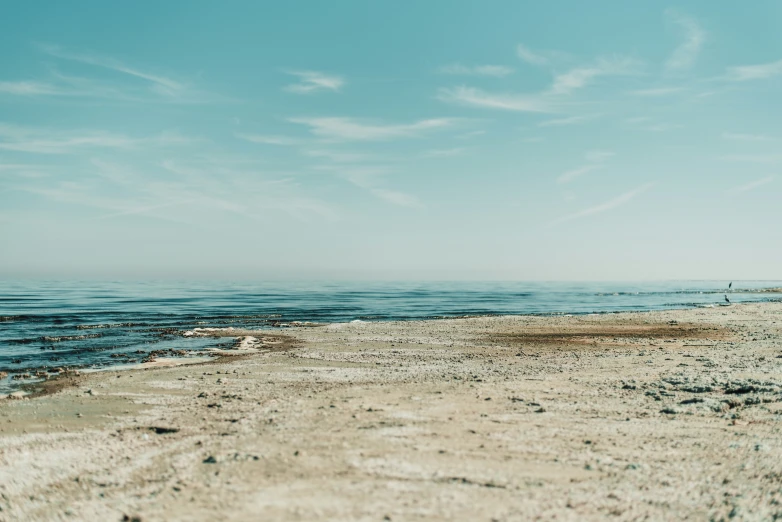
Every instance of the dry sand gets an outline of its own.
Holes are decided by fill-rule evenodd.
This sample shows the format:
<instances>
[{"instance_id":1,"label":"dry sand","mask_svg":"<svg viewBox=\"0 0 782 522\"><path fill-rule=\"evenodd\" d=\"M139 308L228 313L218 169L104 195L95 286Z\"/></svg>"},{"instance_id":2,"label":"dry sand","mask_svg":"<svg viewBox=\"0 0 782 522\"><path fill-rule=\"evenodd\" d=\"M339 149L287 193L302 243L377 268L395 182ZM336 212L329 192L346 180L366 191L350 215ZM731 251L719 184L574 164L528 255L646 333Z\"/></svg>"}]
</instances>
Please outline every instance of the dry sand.
<instances>
[{"instance_id":1,"label":"dry sand","mask_svg":"<svg viewBox=\"0 0 782 522\"><path fill-rule=\"evenodd\" d=\"M286 330L287 338L270 338L267 332L245 332L240 355L198 365L101 372L58 379L59 392L34 398L0 401L0 520L469 520L594 519L639 520L771 520L782 515L782 340L782 302L694 310L564 317L500 317L418 322L355 323Z\"/></svg>"}]
</instances>

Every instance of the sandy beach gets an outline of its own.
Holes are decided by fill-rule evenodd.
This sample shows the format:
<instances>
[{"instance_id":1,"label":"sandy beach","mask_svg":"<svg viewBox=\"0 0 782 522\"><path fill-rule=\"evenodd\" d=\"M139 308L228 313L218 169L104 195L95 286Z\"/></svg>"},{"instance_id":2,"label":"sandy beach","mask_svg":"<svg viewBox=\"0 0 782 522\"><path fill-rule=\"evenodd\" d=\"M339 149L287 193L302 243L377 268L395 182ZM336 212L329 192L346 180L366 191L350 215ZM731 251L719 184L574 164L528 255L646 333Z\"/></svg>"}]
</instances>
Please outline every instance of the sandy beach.
<instances>
[{"instance_id":1,"label":"sandy beach","mask_svg":"<svg viewBox=\"0 0 782 522\"><path fill-rule=\"evenodd\" d=\"M771 520L782 515L782 302L658 312L546 317L488 317L412 322L358 322L268 331L209 332L237 337L237 347L211 362L175 367L165 361L142 368L65 376L50 382L51 394L0 401L0 520L485 520L675 520Z\"/></svg>"}]
</instances>

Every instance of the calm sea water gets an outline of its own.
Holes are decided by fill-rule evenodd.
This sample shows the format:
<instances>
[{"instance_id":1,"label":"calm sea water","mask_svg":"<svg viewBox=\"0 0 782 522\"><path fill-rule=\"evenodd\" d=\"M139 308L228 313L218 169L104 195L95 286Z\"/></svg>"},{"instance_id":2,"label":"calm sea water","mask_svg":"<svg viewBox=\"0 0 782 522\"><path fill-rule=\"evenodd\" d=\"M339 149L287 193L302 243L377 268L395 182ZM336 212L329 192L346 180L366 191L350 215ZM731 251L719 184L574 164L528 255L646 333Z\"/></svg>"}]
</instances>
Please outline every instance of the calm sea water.
<instances>
[{"instance_id":1,"label":"calm sea water","mask_svg":"<svg viewBox=\"0 0 782 522\"><path fill-rule=\"evenodd\" d=\"M488 314L577 314L601 312L654 310L723 304L728 282L719 281L632 283L416 282L394 283L290 283L120 282L0 281L0 370L12 374L0 381L0 393L23 381L11 381L11 376L49 367L99 368L141 360L147 352L168 348L196 351L215 346L219 340L184 338L181 332L196 327L225 327L274 328L289 321L340 322L355 320L402 320ZM780 294L763 294L751 290L782 286L780 281L737 281L729 295L732 302L761 301L780 298Z\"/></svg>"}]
</instances>

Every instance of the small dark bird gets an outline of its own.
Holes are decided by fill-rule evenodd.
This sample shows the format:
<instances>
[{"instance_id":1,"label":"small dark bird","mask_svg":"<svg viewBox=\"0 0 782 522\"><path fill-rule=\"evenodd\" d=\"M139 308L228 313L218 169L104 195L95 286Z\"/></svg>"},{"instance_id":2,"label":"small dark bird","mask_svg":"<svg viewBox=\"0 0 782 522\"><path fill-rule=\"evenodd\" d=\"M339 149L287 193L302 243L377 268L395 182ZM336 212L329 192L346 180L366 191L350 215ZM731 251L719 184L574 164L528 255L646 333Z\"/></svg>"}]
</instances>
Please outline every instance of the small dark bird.
<instances>
[{"instance_id":1,"label":"small dark bird","mask_svg":"<svg viewBox=\"0 0 782 522\"><path fill-rule=\"evenodd\" d=\"M730 300L728 298L726 294L724 297L724 298L726 302L730 304Z\"/></svg>"},{"instance_id":2,"label":"small dark bird","mask_svg":"<svg viewBox=\"0 0 782 522\"><path fill-rule=\"evenodd\" d=\"M729 291L732 287L732 282L730 282L728 287Z\"/></svg>"}]
</instances>

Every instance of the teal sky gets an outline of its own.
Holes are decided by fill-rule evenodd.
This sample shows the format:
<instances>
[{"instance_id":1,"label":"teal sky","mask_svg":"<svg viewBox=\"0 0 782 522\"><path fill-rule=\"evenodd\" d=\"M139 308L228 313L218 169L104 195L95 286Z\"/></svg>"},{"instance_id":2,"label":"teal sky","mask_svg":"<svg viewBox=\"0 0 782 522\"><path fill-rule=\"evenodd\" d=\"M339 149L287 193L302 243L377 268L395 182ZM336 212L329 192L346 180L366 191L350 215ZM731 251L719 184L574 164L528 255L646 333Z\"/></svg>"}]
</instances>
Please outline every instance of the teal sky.
<instances>
[{"instance_id":1,"label":"teal sky","mask_svg":"<svg viewBox=\"0 0 782 522\"><path fill-rule=\"evenodd\" d=\"M782 2L475 1L190 2L6 2L0 9L0 277L127 277L607 280L682 279L780 279L782 247Z\"/></svg>"}]
</instances>

